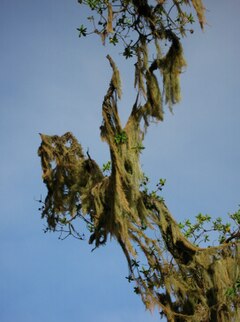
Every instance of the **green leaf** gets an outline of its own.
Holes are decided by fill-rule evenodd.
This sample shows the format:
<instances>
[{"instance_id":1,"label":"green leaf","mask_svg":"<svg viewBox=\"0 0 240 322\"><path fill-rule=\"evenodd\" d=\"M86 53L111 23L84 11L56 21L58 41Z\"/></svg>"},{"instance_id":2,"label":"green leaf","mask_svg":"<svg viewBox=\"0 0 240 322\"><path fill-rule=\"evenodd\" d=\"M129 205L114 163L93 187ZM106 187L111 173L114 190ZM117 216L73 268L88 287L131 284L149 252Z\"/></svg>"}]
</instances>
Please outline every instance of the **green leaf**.
<instances>
[{"instance_id":1,"label":"green leaf","mask_svg":"<svg viewBox=\"0 0 240 322\"><path fill-rule=\"evenodd\" d=\"M186 226L182 223L180 221L178 225L180 229L182 229Z\"/></svg>"},{"instance_id":2,"label":"green leaf","mask_svg":"<svg viewBox=\"0 0 240 322\"><path fill-rule=\"evenodd\" d=\"M122 144L127 142L127 136L125 131L124 131L122 132L121 132L115 135L114 139L116 144Z\"/></svg>"},{"instance_id":3,"label":"green leaf","mask_svg":"<svg viewBox=\"0 0 240 322\"><path fill-rule=\"evenodd\" d=\"M134 293L139 294L140 294L140 290L139 287L134 287Z\"/></svg>"},{"instance_id":4,"label":"green leaf","mask_svg":"<svg viewBox=\"0 0 240 322\"><path fill-rule=\"evenodd\" d=\"M88 0L86 1L89 6L92 10L96 9L99 4L101 3L100 0Z\"/></svg>"},{"instance_id":5,"label":"green leaf","mask_svg":"<svg viewBox=\"0 0 240 322\"><path fill-rule=\"evenodd\" d=\"M79 32L79 37L83 37L81 36L85 37L87 34L87 29L88 28L84 27L84 25L82 25L78 28L77 29Z\"/></svg>"},{"instance_id":6,"label":"green leaf","mask_svg":"<svg viewBox=\"0 0 240 322\"><path fill-rule=\"evenodd\" d=\"M191 12L188 16L188 20L190 24L193 24L195 21L193 16Z\"/></svg>"},{"instance_id":7,"label":"green leaf","mask_svg":"<svg viewBox=\"0 0 240 322\"><path fill-rule=\"evenodd\" d=\"M234 297L236 294L236 290L233 288L228 288L225 293L226 296L229 297Z\"/></svg>"},{"instance_id":8,"label":"green leaf","mask_svg":"<svg viewBox=\"0 0 240 322\"><path fill-rule=\"evenodd\" d=\"M108 163L103 164L102 169L103 172L107 172L111 170L111 161L106 162Z\"/></svg>"},{"instance_id":9,"label":"green leaf","mask_svg":"<svg viewBox=\"0 0 240 322\"><path fill-rule=\"evenodd\" d=\"M124 51L123 54L123 56L127 59L133 57L133 51L130 46L127 46Z\"/></svg>"},{"instance_id":10,"label":"green leaf","mask_svg":"<svg viewBox=\"0 0 240 322\"><path fill-rule=\"evenodd\" d=\"M116 46L117 42L118 44L118 39L116 35L116 33L114 36L109 38L109 42L115 46Z\"/></svg>"}]
</instances>

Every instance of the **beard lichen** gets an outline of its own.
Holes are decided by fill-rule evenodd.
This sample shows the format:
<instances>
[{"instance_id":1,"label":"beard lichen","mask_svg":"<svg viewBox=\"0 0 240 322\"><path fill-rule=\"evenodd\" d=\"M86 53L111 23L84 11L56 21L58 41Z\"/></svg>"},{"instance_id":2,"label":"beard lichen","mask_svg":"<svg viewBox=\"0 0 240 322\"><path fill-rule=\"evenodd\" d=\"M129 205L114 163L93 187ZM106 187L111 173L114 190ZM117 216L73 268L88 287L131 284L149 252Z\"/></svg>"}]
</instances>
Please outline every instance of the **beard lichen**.
<instances>
[{"instance_id":1,"label":"beard lichen","mask_svg":"<svg viewBox=\"0 0 240 322\"><path fill-rule=\"evenodd\" d=\"M121 94L119 71L110 56L108 56L113 71L113 75L102 105L103 122L101 126L101 138L109 145L111 161L111 172L109 176L105 176L100 168L88 153L84 155L82 148L73 135L69 132L61 136L50 136L41 134L42 142L38 152L42 162L43 180L47 187L48 192L42 212L42 217L46 218L50 230L57 230L58 226L69 222L79 216L91 225L91 233L88 241L96 247L106 243L109 236L117 240L126 257L129 269L129 281L135 282L135 292L140 295L147 309L153 310L156 306L169 321L240 321L239 296L228 296L227 290L233 287L240 275L239 241L236 239L217 247L201 248L194 245L182 234L178 224L173 218L163 200L139 188L144 175L141 169L139 160L140 152L136 147L142 145L145 133L141 128L141 121L145 119L145 127L149 126L149 119L163 120L162 98L154 70L159 68L163 75L166 102L171 106L179 100L179 74L185 63L180 46L176 39L165 58L157 58L149 67L147 63L137 71L142 75L137 82L139 90L143 92L146 85L146 102L142 105L136 100L126 125L122 127L118 113L117 101ZM124 132L124 140L115 140L115 137ZM144 258L144 265L139 263ZM144 88L141 83L145 80Z\"/></svg>"}]
</instances>

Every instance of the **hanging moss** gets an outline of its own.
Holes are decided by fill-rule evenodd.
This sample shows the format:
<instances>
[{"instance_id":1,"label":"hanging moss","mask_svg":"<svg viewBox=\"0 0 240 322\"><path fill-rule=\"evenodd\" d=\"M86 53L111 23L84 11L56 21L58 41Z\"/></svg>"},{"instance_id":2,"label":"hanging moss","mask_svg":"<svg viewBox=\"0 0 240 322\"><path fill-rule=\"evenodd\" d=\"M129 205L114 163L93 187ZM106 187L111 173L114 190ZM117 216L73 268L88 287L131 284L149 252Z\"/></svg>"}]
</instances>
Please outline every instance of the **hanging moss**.
<instances>
[{"instance_id":1,"label":"hanging moss","mask_svg":"<svg viewBox=\"0 0 240 322\"><path fill-rule=\"evenodd\" d=\"M60 137L58 136L49 136L41 134L42 143L38 151L38 153L41 158L43 173L43 180L48 189L48 194L45 201L45 206L42 215L44 217L50 217L50 228L55 228L61 215L67 216L69 213L72 217L76 212L77 206L81 201L83 204L83 208L87 213L93 207L93 203L90 193L92 187L103 178L103 174L95 161L85 157L83 154L81 147L74 136L69 132Z\"/></svg>"},{"instance_id":2,"label":"hanging moss","mask_svg":"<svg viewBox=\"0 0 240 322\"><path fill-rule=\"evenodd\" d=\"M205 8L202 1L200 0L192 0L192 3L197 14L198 18L200 24L202 29L203 29L204 25L206 24L205 13Z\"/></svg>"},{"instance_id":3,"label":"hanging moss","mask_svg":"<svg viewBox=\"0 0 240 322\"><path fill-rule=\"evenodd\" d=\"M163 76L163 82L165 97L165 101L168 105L171 111L174 104L179 103L181 99L180 79L180 75L184 67L186 67L186 63L183 54L182 46L176 37L172 40L172 44L168 52L164 58L159 62L159 66Z\"/></svg>"},{"instance_id":4,"label":"hanging moss","mask_svg":"<svg viewBox=\"0 0 240 322\"><path fill-rule=\"evenodd\" d=\"M163 121L163 112L162 99L158 81L154 73L149 70L146 73L147 96L147 103L146 108L148 112L147 113L152 117L159 121Z\"/></svg>"},{"instance_id":5,"label":"hanging moss","mask_svg":"<svg viewBox=\"0 0 240 322\"><path fill-rule=\"evenodd\" d=\"M142 38L136 50L135 86L137 90L137 97L126 125L122 127L119 116L117 103L121 96L121 82L118 68L111 57L107 56L113 72L109 87L103 101L102 112L101 139L109 145L111 161L111 171L109 176L104 175L101 169L88 153L84 154L81 146L70 132L60 136L41 135L42 142L38 152L42 162L43 179L48 191L42 211L42 217L46 218L50 230L57 230L59 226L70 225L78 216L91 227L90 232L89 243L97 247L106 243L109 237L115 238L122 249L129 267L129 281L135 282L135 292L140 295L147 309L153 310L156 306L169 321L179 322L190 321L198 322L233 321L240 321L240 297L236 285L240 278L240 246L238 237L216 247L200 248L190 242L183 234L162 199L156 195L140 188L144 176L140 164L140 153L145 133L141 127L143 119L146 128L151 120L163 121L163 100L172 111L172 106L180 100L180 89L179 76L186 64L183 55L182 47L178 38L170 31L161 32L154 29L154 21L152 17L152 9L145 0L139 5L136 0L133 3L139 14L148 19L154 35L157 48L157 57L149 62L146 39ZM204 10L200 1L191 1L198 15L200 24L204 23ZM169 39L171 45L166 55L162 56L160 45L161 39ZM107 30L111 33L113 16L112 7L108 3L108 13ZM160 71L162 76L162 91L160 81L155 74L156 69ZM139 262L142 257L146 260L140 267ZM142 11L145 7L149 11Z\"/></svg>"},{"instance_id":6,"label":"hanging moss","mask_svg":"<svg viewBox=\"0 0 240 322\"><path fill-rule=\"evenodd\" d=\"M141 93L146 99L146 91L144 82L145 76L145 72L147 65L147 61L146 57L147 55L146 53L147 49L142 50L142 45L138 47L137 46L136 53L137 57L137 61L135 65L135 76L134 87L137 88L138 92ZM145 57L142 56L144 55Z\"/></svg>"},{"instance_id":7,"label":"hanging moss","mask_svg":"<svg viewBox=\"0 0 240 322\"><path fill-rule=\"evenodd\" d=\"M113 24L113 11L112 6L110 2L109 1L107 5L108 9L108 12L107 27L106 26L107 33L111 33L115 32L113 30L112 22Z\"/></svg>"}]
</instances>

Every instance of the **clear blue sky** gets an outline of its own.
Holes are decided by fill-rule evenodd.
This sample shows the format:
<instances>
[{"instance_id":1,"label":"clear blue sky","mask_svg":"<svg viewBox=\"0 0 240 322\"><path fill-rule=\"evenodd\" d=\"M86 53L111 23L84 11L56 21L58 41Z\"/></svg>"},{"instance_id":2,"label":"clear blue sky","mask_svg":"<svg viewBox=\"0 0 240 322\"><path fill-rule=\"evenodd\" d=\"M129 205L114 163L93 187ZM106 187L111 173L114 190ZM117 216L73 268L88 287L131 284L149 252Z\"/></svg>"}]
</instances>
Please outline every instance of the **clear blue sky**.
<instances>
[{"instance_id":1,"label":"clear blue sky","mask_svg":"<svg viewBox=\"0 0 240 322\"><path fill-rule=\"evenodd\" d=\"M89 147L91 155L101 164L108 160L108 149L99 139L99 126L101 122L101 102L107 88L111 71L105 58L109 48L103 48L96 37L79 40L76 30L84 15L76 1L52 0L33 1L29 0L0 0L0 129L1 147L0 170L1 175L0 194L1 198L0 251L0 322L151 322L159 320L157 313L153 315L145 311L140 299L135 294L125 278L128 272L124 258L118 246L113 242L92 253L88 243L71 240L59 241L56 234L44 234L36 200L46 192L41 180L40 160L37 156L37 150L40 143L39 132L60 135L67 131L73 131L85 149ZM240 64L240 44L239 40L240 24L240 0L206 1L208 25L203 33L198 30L184 41L185 53L188 63L187 71L182 75L182 103L175 107L174 115L166 112L165 121L149 130L142 159L144 170L151 178L153 182L162 177L167 179L167 186L164 192L165 199L171 211L178 220L193 216L200 212L225 217L227 213L236 210L240 201L240 151L239 147L240 131L240 93L239 86ZM117 52L110 49L111 53L122 69L124 98L120 107L124 120L134 97L131 93L132 75Z\"/></svg>"}]
</instances>

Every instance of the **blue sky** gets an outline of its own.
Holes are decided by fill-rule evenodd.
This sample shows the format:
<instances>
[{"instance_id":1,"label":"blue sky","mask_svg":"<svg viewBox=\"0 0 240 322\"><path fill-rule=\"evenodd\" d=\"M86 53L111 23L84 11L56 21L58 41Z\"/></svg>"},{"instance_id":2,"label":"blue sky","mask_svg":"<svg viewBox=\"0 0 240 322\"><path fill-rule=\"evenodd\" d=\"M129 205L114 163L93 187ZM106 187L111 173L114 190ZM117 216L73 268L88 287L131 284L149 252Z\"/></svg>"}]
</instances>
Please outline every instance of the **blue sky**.
<instances>
[{"instance_id":1,"label":"blue sky","mask_svg":"<svg viewBox=\"0 0 240 322\"><path fill-rule=\"evenodd\" d=\"M133 292L125 277L129 271L119 247L113 242L93 252L87 243L74 240L59 241L56 234L43 234L44 224L38 211L37 199L46 192L41 180L40 160L36 154L40 143L39 132L49 134L61 134L72 130L86 150L89 146L91 156L101 164L109 159L107 146L99 140L99 126L101 122L101 103L109 82L111 72L105 57L109 51L122 70L124 97L119 107L124 121L135 96L131 89L133 77L129 68L116 50L102 47L98 38L78 39L76 28L80 25L84 15L76 1L52 0L32 1L0 0L0 38L1 42L0 59L1 68L0 79L0 122L1 152L0 165L1 183L0 188L1 204L0 247L0 320L4 322L133 322L159 321L158 315L146 312L139 298ZM193 216L200 212L223 217L229 212L235 211L240 203L240 151L239 147L240 129L239 122L240 116L239 65L240 49L239 37L240 25L240 4L238 0L227 1L221 0L215 2L206 0L208 24L204 33L198 30L191 36L184 40L185 54L189 66L182 76L182 103L175 107L174 116L166 111L165 121L158 125L153 124L145 140L145 148L141 163L154 184L161 177L168 179L163 195L170 210L178 220Z\"/></svg>"}]
</instances>

